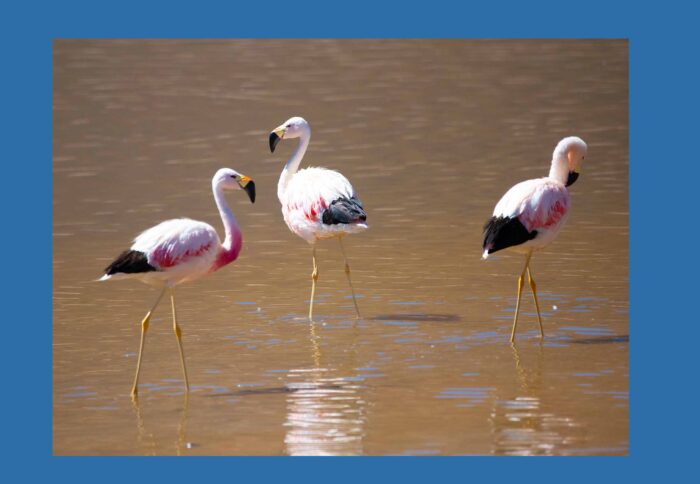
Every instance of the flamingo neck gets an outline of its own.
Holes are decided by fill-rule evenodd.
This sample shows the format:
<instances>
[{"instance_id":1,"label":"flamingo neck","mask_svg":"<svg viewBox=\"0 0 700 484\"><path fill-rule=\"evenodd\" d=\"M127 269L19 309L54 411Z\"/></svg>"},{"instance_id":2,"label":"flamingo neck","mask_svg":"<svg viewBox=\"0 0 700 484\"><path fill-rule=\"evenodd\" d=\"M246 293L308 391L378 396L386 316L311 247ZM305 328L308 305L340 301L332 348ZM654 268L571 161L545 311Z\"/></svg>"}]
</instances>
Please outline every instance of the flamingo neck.
<instances>
[{"instance_id":1,"label":"flamingo neck","mask_svg":"<svg viewBox=\"0 0 700 484\"><path fill-rule=\"evenodd\" d=\"M234 261L238 256L242 247L242 234L236 219L225 198L220 187L214 186L214 197L224 226L225 234L225 238L220 248L219 252L211 270L214 271Z\"/></svg>"},{"instance_id":2,"label":"flamingo neck","mask_svg":"<svg viewBox=\"0 0 700 484\"><path fill-rule=\"evenodd\" d=\"M568 159L566 155L566 151L558 148L553 152L553 157L549 174L549 177L564 185L567 183L569 170Z\"/></svg>"},{"instance_id":3,"label":"flamingo neck","mask_svg":"<svg viewBox=\"0 0 700 484\"><path fill-rule=\"evenodd\" d=\"M308 147L310 140L310 131L307 130L301 135L300 140L294 152L286 164L280 176L278 184L278 197L281 203L283 201L284 193L289 182L292 177L297 171L300 163Z\"/></svg>"}]
</instances>

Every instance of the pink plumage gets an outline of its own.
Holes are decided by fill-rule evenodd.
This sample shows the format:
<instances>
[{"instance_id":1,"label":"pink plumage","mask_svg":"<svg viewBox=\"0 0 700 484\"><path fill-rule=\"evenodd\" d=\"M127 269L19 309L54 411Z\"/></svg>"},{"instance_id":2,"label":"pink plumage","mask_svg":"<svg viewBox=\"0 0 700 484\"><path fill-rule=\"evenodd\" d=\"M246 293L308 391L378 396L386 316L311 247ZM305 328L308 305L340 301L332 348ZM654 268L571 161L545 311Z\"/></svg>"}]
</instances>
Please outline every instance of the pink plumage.
<instances>
[{"instance_id":1,"label":"pink plumage","mask_svg":"<svg viewBox=\"0 0 700 484\"><path fill-rule=\"evenodd\" d=\"M527 272L537 311L541 338L544 334L536 294L536 286L529 267L530 259L534 250L542 249L554 240L569 216L571 204L568 187L577 180L579 167L583 160L587 151L587 146L584 141L577 137L568 137L561 140L554 149L549 176L520 182L509 189L498 202L491 217L484 226L483 258L487 259L490 254L503 249L510 249L527 254L525 264L518 281L518 295L511 337L513 342L517 323L524 277Z\"/></svg>"},{"instance_id":2,"label":"pink plumage","mask_svg":"<svg viewBox=\"0 0 700 484\"><path fill-rule=\"evenodd\" d=\"M217 232L210 224L186 218L168 220L146 230L136 237L130 249L124 252L105 270L105 275L99 280L108 280L118 278L135 278L150 284L170 286L193 280L235 261L242 247L242 234L235 218L223 196L223 190L241 188L240 183L245 183L245 188L254 200L254 182L231 169L222 169L217 172L212 181L214 197L220 212L226 235L225 239L222 243Z\"/></svg>"},{"instance_id":3,"label":"pink plumage","mask_svg":"<svg viewBox=\"0 0 700 484\"><path fill-rule=\"evenodd\" d=\"M549 244L556 236L568 217L570 206L570 196L566 187L559 182L548 177L525 181L515 185L503 196L494 209L493 216L498 219L517 219L529 233L537 233L533 238L517 243L519 239L513 239L511 247L515 250L520 252L531 249L539 249ZM485 246L484 258L488 257L489 246Z\"/></svg>"},{"instance_id":4,"label":"pink plumage","mask_svg":"<svg viewBox=\"0 0 700 484\"><path fill-rule=\"evenodd\" d=\"M143 349L151 315L159 303L166 290L170 290L173 315L173 328L177 338L186 391L189 389L184 353L181 340L181 330L177 323L173 287L180 283L193 280L233 262L238 256L242 247L242 235L236 220L223 195L224 190L246 190L251 202L255 202L255 184L251 179L228 168L222 168L216 172L212 180L212 191L225 229L225 240L221 241L215 229L210 224L185 218L167 220L143 232L136 237L131 247L118 256L106 269L101 281L123 278L135 278L149 284L160 286L162 289L155 303L142 322L142 331L135 378L131 395L136 398Z\"/></svg>"},{"instance_id":5,"label":"pink plumage","mask_svg":"<svg viewBox=\"0 0 700 484\"><path fill-rule=\"evenodd\" d=\"M578 137L563 138L555 149L549 176L520 182L509 189L498 202L489 221L484 228L483 258L496 251L508 248L521 252L540 249L548 245L557 235L568 218L571 204L567 187L574 183L578 176L577 170L587 151L587 145Z\"/></svg>"}]
</instances>

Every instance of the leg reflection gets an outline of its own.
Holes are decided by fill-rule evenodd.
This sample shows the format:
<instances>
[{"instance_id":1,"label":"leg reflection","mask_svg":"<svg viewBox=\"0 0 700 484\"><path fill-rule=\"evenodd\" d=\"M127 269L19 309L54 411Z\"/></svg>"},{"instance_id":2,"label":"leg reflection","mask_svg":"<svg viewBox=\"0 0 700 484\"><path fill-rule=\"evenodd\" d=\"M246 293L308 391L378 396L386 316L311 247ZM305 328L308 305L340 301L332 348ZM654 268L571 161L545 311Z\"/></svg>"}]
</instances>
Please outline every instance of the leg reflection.
<instances>
[{"instance_id":1,"label":"leg reflection","mask_svg":"<svg viewBox=\"0 0 700 484\"><path fill-rule=\"evenodd\" d=\"M354 356L350 361L345 357L345 368L334 368L322 363L321 339L317 331L319 329L313 321L309 325L309 343L311 367L304 367L290 370L287 379L287 406L285 448L287 455L361 455L363 451L364 415L364 401L360 394L362 386L348 377L357 366ZM344 346L355 346L355 341L351 338L342 342ZM358 330L354 324L352 331L355 336Z\"/></svg>"},{"instance_id":2,"label":"leg reflection","mask_svg":"<svg viewBox=\"0 0 700 484\"><path fill-rule=\"evenodd\" d=\"M561 397L543 381L543 345L540 339L536 344L519 347L512 343L510 349L513 358L516 382L515 389L511 389L509 395L501 395L494 400L490 420L493 427L493 453L499 455L567 455L567 447L578 447L582 443L576 440L576 433L570 429L577 426L573 419L561 416L558 403Z\"/></svg>"},{"instance_id":3,"label":"leg reflection","mask_svg":"<svg viewBox=\"0 0 700 484\"><path fill-rule=\"evenodd\" d=\"M143 455L159 455L159 453L168 454L172 455L172 450L160 449L155 436L153 432L147 432L141 404L138 395L132 395L131 402L136 416L137 428L137 443ZM180 417L177 429L177 437L175 443L175 455L183 455L183 449L190 448L186 438L186 433L188 417L189 399L188 392L185 392L182 408L180 412Z\"/></svg>"}]
</instances>

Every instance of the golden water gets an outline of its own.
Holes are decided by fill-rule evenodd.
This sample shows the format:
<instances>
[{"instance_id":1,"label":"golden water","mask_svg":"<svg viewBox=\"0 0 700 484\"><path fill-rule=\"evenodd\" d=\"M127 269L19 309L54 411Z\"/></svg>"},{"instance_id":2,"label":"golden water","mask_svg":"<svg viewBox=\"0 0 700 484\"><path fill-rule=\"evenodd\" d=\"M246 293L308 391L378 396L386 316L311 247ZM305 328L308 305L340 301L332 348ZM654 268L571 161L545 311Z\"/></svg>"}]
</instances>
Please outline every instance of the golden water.
<instances>
[{"instance_id":1,"label":"golden water","mask_svg":"<svg viewBox=\"0 0 700 484\"><path fill-rule=\"evenodd\" d=\"M628 450L628 253L627 44L623 41L259 40L215 41L63 41L54 43L53 274L53 438L55 454L266 454L279 455L626 454ZM228 195L244 233L244 247L237 262L206 278L177 288L178 309L192 390L185 399L168 303L156 310L146 342L138 403L129 399L143 314L156 298L156 290L135 281L92 282L138 232L167 218L187 216L221 227L209 185L214 172L225 165L255 178L258 196L253 206L241 192ZM573 212L555 243L532 258L547 338L540 344L532 299L526 290L516 346L508 343L522 256L503 252L481 261L481 229L500 196L517 181L547 175L553 147L560 138L575 133L590 144L582 175L572 188ZM311 265L311 248L284 226L276 194L277 178L295 143L282 141L273 155L266 144L269 131L294 114L309 120L314 133L304 163L339 169L352 181L368 212L369 231L345 239L363 319L356 323L338 244L333 239L318 245L320 273L313 326L307 320Z\"/></svg>"}]
</instances>

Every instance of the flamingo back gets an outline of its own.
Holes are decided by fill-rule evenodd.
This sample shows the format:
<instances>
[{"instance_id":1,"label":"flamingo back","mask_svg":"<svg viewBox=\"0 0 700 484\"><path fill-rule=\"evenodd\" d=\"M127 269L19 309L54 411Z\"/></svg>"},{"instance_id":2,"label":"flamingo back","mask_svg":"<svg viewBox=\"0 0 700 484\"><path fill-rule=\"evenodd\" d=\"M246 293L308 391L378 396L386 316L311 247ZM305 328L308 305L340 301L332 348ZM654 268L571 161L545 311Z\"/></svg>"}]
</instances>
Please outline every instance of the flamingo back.
<instances>
[{"instance_id":1,"label":"flamingo back","mask_svg":"<svg viewBox=\"0 0 700 484\"><path fill-rule=\"evenodd\" d=\"M147 256L148 263L158 271L164 273L165 278L174 282L182 282L196 278L208 272L215 260L221 244L219 237L214 228L206 223L185 218L179 218L165 221L141 233L134 241L131 250L142 252Z\"/></svg>"},{"instance_id":2,"label":"flamingo back","mask_svg":"<svg viewBox=\"0 0 700 484\"><path fill-rule=\"evenodd\" d=\"M347 178L337 171L328 169L311 167L298 171L290 180L284 192L282 201L282 211L284 219L291 231L311 243L319 239L328 238L361 231L367 228L365 221L366 216L352 186ZM344 212L357 214L356 219L350 223L338 223L338 219L330 223L324 223L323 214L336 202L344 199L343 205L349 205L350 210ZM328 215L325 222L329 222ZM344 221L350 219L340 218Z\"/></svg>"},{"instance_id":3,"label":"flamingo back","mask_svg":"<svg viewBox=\"0 0 700 484\"><path fill-rule=\"evenodd\" d=\"M487 223L485 245L486 239L494 241L500 237L493 231L502 230L514 237L512 241L505 241L503 248L513 246L539 249L550 243L556 236L568 217L570 206L570 195L565 186L552 178L547 177L529 180L514 185L499 201L494 210L492 219ZM522 225L522 230L514 230L513 224Z\"/></svg>"}]
</instances>

